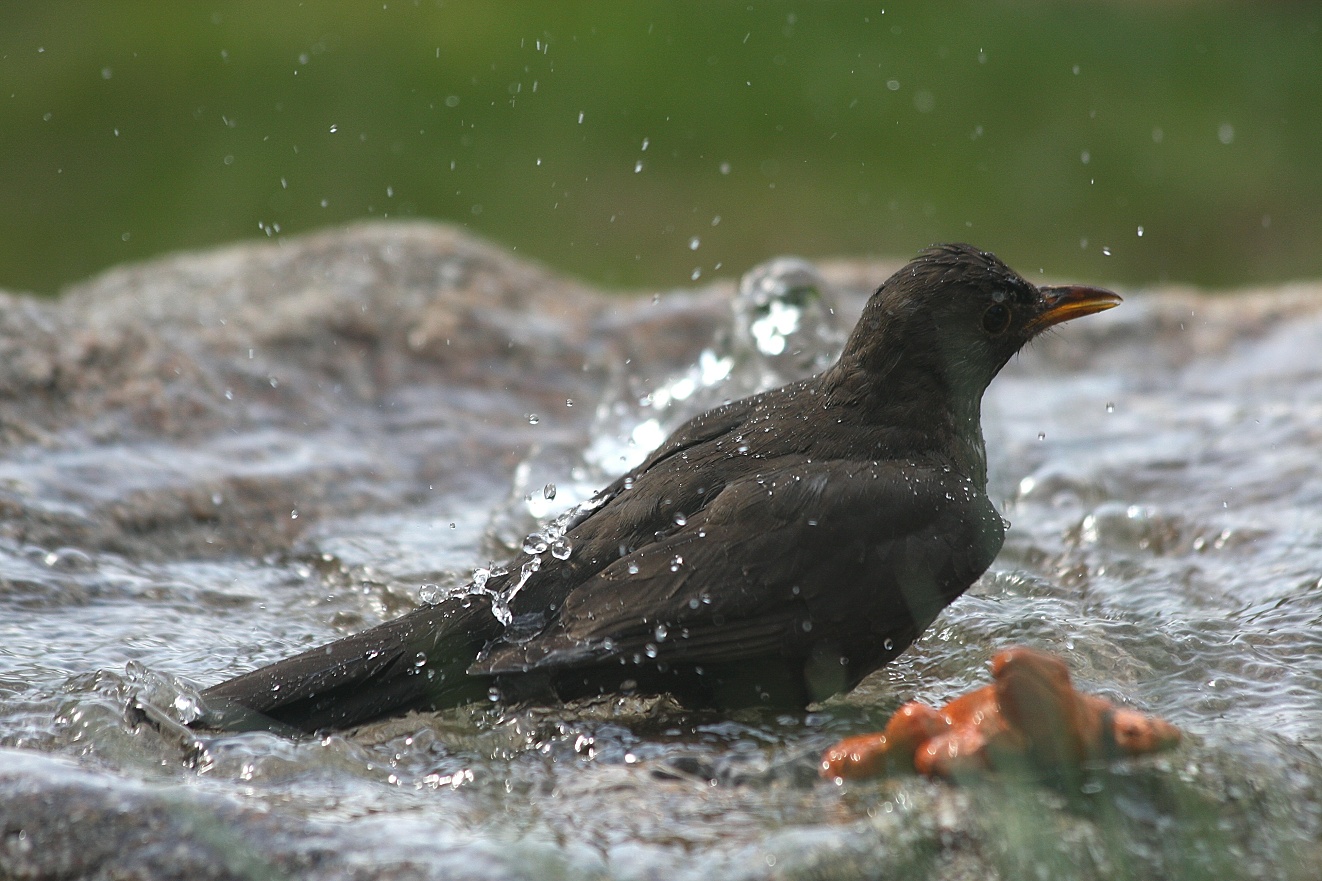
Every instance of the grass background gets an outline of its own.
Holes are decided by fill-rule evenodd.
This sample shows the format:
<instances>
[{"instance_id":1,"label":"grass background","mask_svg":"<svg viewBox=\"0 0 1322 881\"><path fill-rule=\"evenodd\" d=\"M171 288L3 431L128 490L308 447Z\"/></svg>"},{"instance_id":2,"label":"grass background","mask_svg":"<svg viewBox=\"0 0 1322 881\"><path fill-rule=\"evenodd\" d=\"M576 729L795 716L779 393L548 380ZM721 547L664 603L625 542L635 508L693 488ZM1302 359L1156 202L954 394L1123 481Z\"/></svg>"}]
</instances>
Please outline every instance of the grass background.
<instances>
[{"instance_id":1,"label":"grass background","mask_svg":"<svg viewBox=\"0 0 1322 881\"><path fill-rule=\"evenodd\" d=\"M282 236L365 217L436 218L456 222L527 255L608 286L668 286L735 273L773 254L904 256L933 241L963 239L993 249L1023 271L1136 284L1177 281L1225 287L1322 275L1322 5L1310 3L1139 2L480 2L469 0L172 3L47 1L0 6L0 288L48 292L112 264L174 250L261 236Z\"/></svg>"}]
</instances>

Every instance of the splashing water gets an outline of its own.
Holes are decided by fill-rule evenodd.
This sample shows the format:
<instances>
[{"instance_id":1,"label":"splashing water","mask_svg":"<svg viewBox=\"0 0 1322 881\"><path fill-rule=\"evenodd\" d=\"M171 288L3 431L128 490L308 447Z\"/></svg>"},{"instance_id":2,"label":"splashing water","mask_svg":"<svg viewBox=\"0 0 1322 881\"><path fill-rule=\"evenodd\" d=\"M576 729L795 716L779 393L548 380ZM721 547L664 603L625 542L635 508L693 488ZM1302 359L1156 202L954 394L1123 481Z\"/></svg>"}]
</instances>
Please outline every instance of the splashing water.
<instances>
[{"instance_id":1,"label":"splashing water","mask_svg":"<svg viewBox=\"0 0 1322 881\"><path fill-rule=\"evenodd\" d=\"M493 517L492 534L506 537L584 502L615 477L638 464L672 432L690 417L721 404L825 370L837 357L845 339L831 290L814 265L796 257L780 257L759 265L741 277L727 326L718 329L710 345L703 349L692 366L655 387L639 391L628 379L611 388L598 405L590 443L575 462L540 462L537 450L516 468L509 504ZM534 473L545 474L558 468L555 493L540 496L532 491Z\"/></svg>"}]
</instances>

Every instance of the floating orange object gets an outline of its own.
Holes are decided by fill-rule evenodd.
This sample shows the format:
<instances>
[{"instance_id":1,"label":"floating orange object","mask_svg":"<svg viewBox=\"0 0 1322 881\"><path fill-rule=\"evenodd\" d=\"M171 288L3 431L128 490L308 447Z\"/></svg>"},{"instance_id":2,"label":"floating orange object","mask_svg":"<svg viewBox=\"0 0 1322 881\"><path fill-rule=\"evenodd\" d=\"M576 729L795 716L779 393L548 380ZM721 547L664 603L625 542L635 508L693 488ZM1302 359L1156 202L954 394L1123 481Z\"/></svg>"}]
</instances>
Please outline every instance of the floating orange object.
<instances>
[{"instance_id":1,"label":"floating orange object","mask_svg":"<svg viewBox=\"0 0 1322 881\"><path fill-rule=\"evenodd\" d=\"M866 777L884 773L914 771L929 776L948 777L1028 764L1041 769L1073 768L1088 760L1147 753L1169 748L1180 742L1180 731L1163 720L1114 705L1100 697L1079 693L1073 688L1067 666L1061 659L1020 646L999 652L992 660L993 683L957 698L938 710L917 702L905 704L892 716L883 732L849 737L824 752L820 767L821 775L833 779Z\"/></svg>"}]
</instances>

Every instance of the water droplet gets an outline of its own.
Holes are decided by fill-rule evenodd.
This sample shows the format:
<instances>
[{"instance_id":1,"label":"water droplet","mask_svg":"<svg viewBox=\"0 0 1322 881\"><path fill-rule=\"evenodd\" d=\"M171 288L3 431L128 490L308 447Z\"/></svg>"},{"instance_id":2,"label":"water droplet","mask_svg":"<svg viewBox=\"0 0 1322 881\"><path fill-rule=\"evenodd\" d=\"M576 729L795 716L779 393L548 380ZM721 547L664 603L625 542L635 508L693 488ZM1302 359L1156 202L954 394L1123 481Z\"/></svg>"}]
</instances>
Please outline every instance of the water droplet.
<instances>
[{"instance_id":1,"label":"water droplet","mask_svg":"<svg viewBox=\"0 0 1322 881\"><path fill-rule=\"evenodd\" d=\"M332 124L329 129L329 133L336 133L338 130L338 124Z\"/></svg>"},{"instance_id":2,"label":"water droplet","mask_svg":"<svg viewBox=\"0 0 1322 881\"><path fill-rule=\"evenodd\" d=\"M556 497L557 491L557 486L553 483L547 483L543 489L543 497L547 500L552 500Z\"/></svg>"},{"instance_id":3,"label":"water droplet","mask_svg":"<svg viewBox=\"0 0 1322 881\"><path fill-rule=\"evenodd\" d=\"M1104 247L1100 250L1104 256L1111 256L1112 253L1109 247Z\"/></svg>"},{"instance_id":4,"label":"water droplet","mask_svg":"<svg viewBox=\"0 0 1322 881\"><path fill-rule=\"evenodd\" d=\"M550 550L553 557L558 560L565 560L569 558L572 552L572 545L568 540L561 538L552 543Z\"/></svg>"},{"instance_id":5,"label":"water droplet","mask_svg":"<svg viewBox=\"0 0 1322 881\"><path fill-rule=\"evenodd\" d=\"M1108 401L1105 406L1106 412L1110 413L1114 412L1115 406L1113 402Z\"/></svg>"},{"instance_id":6,"label":"water droplet","mask_svg":"<svg viewBox=\"0 0 1322 881\"><path fill-rule=\"evenodd\" d=\"M644 164L642 160L637 160L634 167L634 173L636 174L641 172L644 168Z\"/></svg>"},{"instance_id":7,"label":"water droplet","mask_svg":"<svg viewBox=\"0 0 1322 881\"><path fill-rule=\"evenodd\" d=\"M291 512L290 519L295 520L299 518L299 513L297 509L293 509Z\"/></svg>"},{"instance_id":8,"label":"water droplet","mask_svg":"<svg viewBox=\"0 0 1322 881\"><path fill-rule=\"evenodd\" d=\"M675 555L670 562L670 571L675 572L683 565L683 558L679 555Z\"/></svg>"},{"instance_id":9,"label":"water droplet","mask_svg":"<svg viewBox=\"0 0 1322 881\"><path fill-rule=\"evenodd\" d=\"M668 628L663 624L657 624L654 630L654 637L658 643L664 641L668 635Z\"/></svg>"},{"instance_id":10,"label":"water droplet","mask_svg":"<svg viewBox=\"0 0 1322 881\"><path fill-rule=\"evenodd\" d=\"M654 643L645 643L644 652L648 658L656 658L658 654L658 648Z\"/></svg>"},{"instance_id":11,"label":"water droplet","mask_svg":"<svg viewBox=\"0 0 1322 881\"><path fill-rule=\"evenodd\" d=\"M1046 433L1044 432L1039 432L1038 435L1038 440L1043 442L1046 438Z\"/></svg>"},{"instance_id":12,"label":"water droplet","mask_svg":"<svg viewBox=\"0 0 1322 881\"><path fill-rule=\"evenodd\" d=\"M689 246L690 250L696 251L700 246L701 242L699 236L693 236L689 241Z\"/></svg>"},{"instance_id":13,"label":"water droplet","mask_svg":"<svg viewBox=\"0 0 1322 881\"><path fill-rule=\"evenodd\" d=\"M642 142L641 147L641 151L646 151L650 143L650 139L645 137Z\"/></svg>"},{"instance_id":14,"label":"water droplet","mask_svg":"<svg viewBox=\"0 0 1322 881\"><path fill-rule=\"evenodd\" d=\"M434 583L427 583L421 586L419 593L419 597L420 601L426 604L431 605L438 603L444 598L440 586Z\"/></svg>"},{"instance_id":15,"label":"water droplet","mask_svg":"<svg viewBox=\"0 0 1322 881\"><path fill-rule=\"evenodd\" d=\"M540 418L538 414L534 413L531 413L527 415L527 420L530 425L536 425L540 423Z\"/></svg>"},{"instance_id":16,"label":"water droplet","mask_svg":"<svg viewBox=\"0 0 1322 881\"><path fill-rule=\"evenodd\" d=\"M893 639L887 638L883 642L883 646L884 650L889 651L893 650L894 646Z\"/></svg>"},{"instance_id":17,"label":"water droplet","mask_svg":"<svg viewBox=\"0 0 1322 881\"><path fill-rule=\"evenodd\" d=\"M415 667L420 668L425 666L427 662L427 658L425 652L418 652L415 657L414 664Z\"/></svg>"},{"instance_id":18,"label":"water droplet","mask_svg":"<svg viewBox=\"0 0 1322 881\"><path fill-rule=\"evenodd\" d=\"M731 164L728 162L722 162L719 167L719 170L722 175L729 175L731 172Z\"/></svg>"},{"instance_id":19,"label":"water droplet","mask_svg":"<svg viewBox=\"0 0 1322 881\"><path fill-rule=\"evenodd\" d=\"M1140 225L1137 228L1137 236L1141 238L1144 234L1144 227Z\"/></svg>"},{"instance_id":20,"label":"water droplet","mask_svg":"<svg viewBox=\"0 0 1322 881\"><path fill-rule=\"evenodd\" d=\"M673 521L676 526L682 527L687 524L687 520L686 515L677 512L673 517Z\"/></svg>"},{"instance_id":21,"label":"water droplet","mask_svg":"<svg viewBox=\"0 0 1322 881\"><path fill-rule=\"evenodd\" d=\"M543 553L548 549L549 545L545 537L541 533L535 532L528 535L525 539L522 545L522 549L525 553L534 555Z\"/></svg>"},{"instance_id":22,"label":"water droplet","mask_svg":"<svg viewBox=\"0 0 1322 881\"><path fill-rule=\"evenodd\" d=\"M627 566L627 572L632 575L639 573L639 565L635 562L631 561Z\"/></svg>"}]
</instances>

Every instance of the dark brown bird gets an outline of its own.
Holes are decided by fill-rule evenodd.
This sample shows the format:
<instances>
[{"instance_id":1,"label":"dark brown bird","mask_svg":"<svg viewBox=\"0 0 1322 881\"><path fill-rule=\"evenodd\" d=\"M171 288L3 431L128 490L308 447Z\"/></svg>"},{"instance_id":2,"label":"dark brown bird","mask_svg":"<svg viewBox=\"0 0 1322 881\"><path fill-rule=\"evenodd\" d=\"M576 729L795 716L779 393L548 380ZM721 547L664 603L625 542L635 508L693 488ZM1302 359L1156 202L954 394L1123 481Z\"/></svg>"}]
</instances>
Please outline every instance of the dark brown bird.
<instances>
[{"instance_id":1,"label":"dark brown bird","mask_svg":"<svg viewBox=\"0 0 1322 881\"><path fill-rule=\"evenodd\" d=\"M643 463L605 488L567 523L568 558L523 554L483 587L204 690L206 728L341 728L414 709L440 708L478 699L567 699L613 691L669 692L692 704L724 708L751 705L799 706L849 688L900 653L989 566L1003 543L1004 522L986 495L986 457L980 422L981 395L1004 365L1030 338L1061 322L1114 307L1121 298L1090 286L1036 287L987 252L959 244L929 248L885 282L870 298L837 363L814 377L712 409L683 425Z\"/></svg>"}]
</instances>

